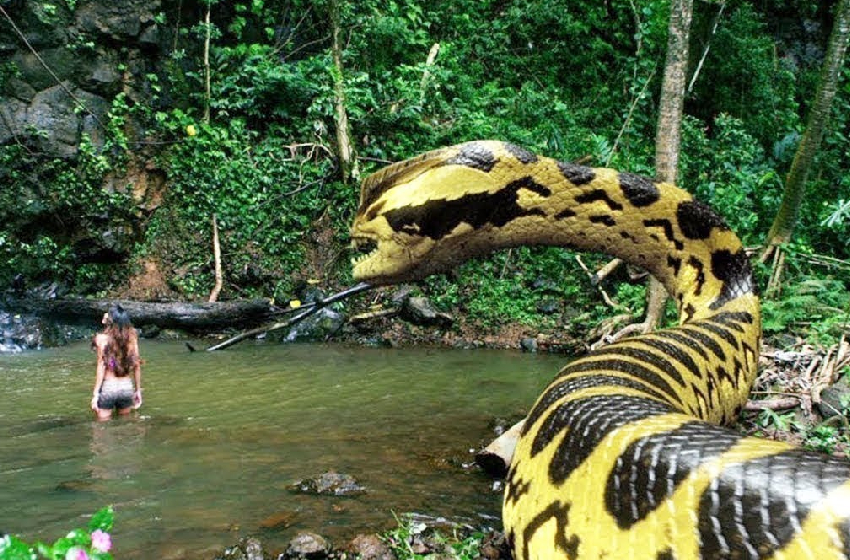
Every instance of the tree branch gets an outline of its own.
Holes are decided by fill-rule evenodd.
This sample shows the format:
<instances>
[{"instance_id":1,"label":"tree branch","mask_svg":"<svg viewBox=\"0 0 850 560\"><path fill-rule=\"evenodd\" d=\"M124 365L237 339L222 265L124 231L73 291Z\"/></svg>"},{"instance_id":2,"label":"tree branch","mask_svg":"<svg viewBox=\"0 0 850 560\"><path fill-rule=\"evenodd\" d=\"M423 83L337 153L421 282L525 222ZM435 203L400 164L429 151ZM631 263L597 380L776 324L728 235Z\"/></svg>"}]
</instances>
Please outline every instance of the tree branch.
<instances>
[{"instance_id":1,"label":"tree branch","mask_svg":"<svg viewBox=\"0 0 850 560\"><path fill-rule=\"evenodd\" d=\"M307 318L327 306L356 294L372 289L375 286L365 283L361 283L336 293L326 298L304 306L300 312L288 320L283 322L279 322L269 326L253 329L242 333L214 346L209 347L206 351L216 351L230 346L250 337L276 330L289 327Z\"/></svg>"}]
</instances>

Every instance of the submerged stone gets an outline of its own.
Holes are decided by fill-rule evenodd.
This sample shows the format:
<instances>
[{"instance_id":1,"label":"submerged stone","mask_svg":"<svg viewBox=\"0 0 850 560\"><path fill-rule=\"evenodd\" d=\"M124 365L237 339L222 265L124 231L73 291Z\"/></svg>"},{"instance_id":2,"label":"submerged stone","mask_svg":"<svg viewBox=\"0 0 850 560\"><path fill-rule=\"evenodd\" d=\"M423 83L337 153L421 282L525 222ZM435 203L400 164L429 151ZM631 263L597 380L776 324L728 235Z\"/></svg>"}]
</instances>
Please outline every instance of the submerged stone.
<instances>
[{"instance_id":1,"label":"submerged stone","mask_svg":"<svg viewBox=\"0 0 850 560\"><path fill-rule=\"evenodd\" d=\"M365 488L359 484L352 476L340 473L328 472L313 477L307 478L290 485L289 490L296 492L309 494L330 495L337 495L335 496L358 494L365 492Z\"/></svg>"}]
</instances>

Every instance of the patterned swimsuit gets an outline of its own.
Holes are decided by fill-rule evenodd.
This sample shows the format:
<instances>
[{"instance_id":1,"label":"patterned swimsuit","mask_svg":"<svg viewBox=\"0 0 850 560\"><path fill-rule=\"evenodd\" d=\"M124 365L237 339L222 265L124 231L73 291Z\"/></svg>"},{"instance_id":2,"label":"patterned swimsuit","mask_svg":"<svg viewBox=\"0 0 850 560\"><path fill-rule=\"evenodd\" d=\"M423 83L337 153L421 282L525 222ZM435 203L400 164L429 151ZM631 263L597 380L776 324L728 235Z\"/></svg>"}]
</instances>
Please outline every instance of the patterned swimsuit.
<instances>
[{"instance_id":1,"label":"patterned swimsuit","mask_svg":"<svg viewBox=\"0 0 850 560\"><path fill-rule=\"evenodd\" d=\"M133 404L134 390L134 386L131 376L127 376L107 378L102 382L97 403L98 408L103 410L120 409L130 408ZM114 370L115 364L115 359L110 357L107 363L109 369Z\"/></svg>"}]
</instances>

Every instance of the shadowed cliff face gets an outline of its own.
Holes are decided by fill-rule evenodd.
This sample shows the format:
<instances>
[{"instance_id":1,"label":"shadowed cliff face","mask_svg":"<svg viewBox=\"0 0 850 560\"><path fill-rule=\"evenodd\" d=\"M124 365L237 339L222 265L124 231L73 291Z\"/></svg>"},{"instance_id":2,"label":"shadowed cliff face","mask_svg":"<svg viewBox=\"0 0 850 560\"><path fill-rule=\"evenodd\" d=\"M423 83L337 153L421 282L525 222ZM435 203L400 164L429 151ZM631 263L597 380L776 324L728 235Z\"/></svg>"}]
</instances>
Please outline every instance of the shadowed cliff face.
<instances>
[{"instance_id":1,"label":"shadowed cliff face","mask_svg":"<svg viewBox=\"0 0 850 560\"><path fill-rule=\"evenodd\" d=\"M168 8L159 0L48 2L0 0L5 15L0 13L0 146L23 147L23 158L15 158L15 170L0 170L0 190L12 185L25 207L4 217L8 229L16 233L15 243L35 243L43 234L70 245L79 263L118 263L126 259L142 230L141 220L161 203L165 185L165 174L153 162L144 125L128 111L119 127L131 148L128 161L103 178L102 190L128 194L135 207L122 209L121 216L94 212L85 218L70 219L51 210L50 161L61 160L73 166L86 137L97 154L104 148L110 111L117 98L122 106L151 105L149 76L162 74L161 66L173 44L169 31L156 23L155 16Z\"/></svg>"},{"instance_id":2,"label":"shadowed cliff face","mask_svg":"<svg viewBox=\"0 0 850 560\"><path fill-rule=\"evenodd\" d=\"M4 17L0 18L0 58L7 61L0 75L0 143L21 142L54 157L68 158L77 155L82 134L87 134L97 147L102 141L102 132L97 120L103 121L115 96L123 91L132 99L141 100L146 90L145 75L155 71L161 52L160 45L164 35L153 18L162 8L160 0L133 0L117 3L104 1L79 3L72 13L64 2L55 3L49 11L42 2L4 1L4 9L20 32Z\"/></svg>"}]
</instances>

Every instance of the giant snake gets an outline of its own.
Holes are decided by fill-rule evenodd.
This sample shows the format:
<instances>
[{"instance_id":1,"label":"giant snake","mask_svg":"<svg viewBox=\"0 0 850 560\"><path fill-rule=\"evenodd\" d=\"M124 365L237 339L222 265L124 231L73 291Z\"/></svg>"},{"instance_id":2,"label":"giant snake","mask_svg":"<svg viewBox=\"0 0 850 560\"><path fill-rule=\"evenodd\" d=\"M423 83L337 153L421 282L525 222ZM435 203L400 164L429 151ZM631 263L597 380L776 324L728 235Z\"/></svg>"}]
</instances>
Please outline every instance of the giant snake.
<instances>
[{"instance_id":1,"label":"giant snake","mask_svg":"<svg viewBox=\"0 0 850 560\"><path fill-rule=\"evenodd\" d=\"M480 141L432 151L382 169L364 180L351 236L355 243L375 250L354 260L354 278L376 285L416 280L500 248L524 245L546 245L609 253L646 269L662 282L678 305L679 326L618 341L569 363L543 392L527 417L506 481L503 511L504 529L516 559L810 559L850 559L850 466L844 461L799 449L787 444L744 436L724 426L737 418L755 379L761 335L760 308L748 259L740 242L718 214L680 188L637 175L556 161L504 142Z\"/></svg>"}]
</instances>

